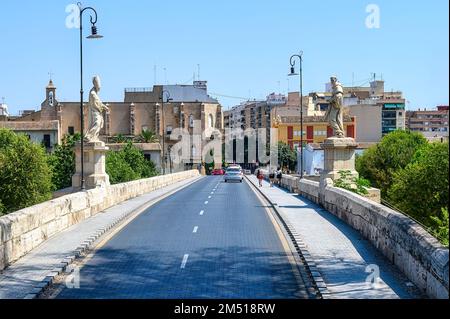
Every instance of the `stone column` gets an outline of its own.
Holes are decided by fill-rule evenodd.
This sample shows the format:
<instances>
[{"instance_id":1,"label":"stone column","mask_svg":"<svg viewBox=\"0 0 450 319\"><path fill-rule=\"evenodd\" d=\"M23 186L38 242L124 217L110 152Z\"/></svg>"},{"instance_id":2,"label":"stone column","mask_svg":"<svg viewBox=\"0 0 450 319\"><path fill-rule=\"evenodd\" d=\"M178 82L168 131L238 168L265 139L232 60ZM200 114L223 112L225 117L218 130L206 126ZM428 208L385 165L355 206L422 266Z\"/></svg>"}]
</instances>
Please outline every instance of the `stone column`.
<instances>
[{"instance_id":1,"label":"stone column","mask_svg":"<svg viewBox=\"0 0 450 319\"><path fill-rule=\"evenodd\" d=\"M320 145L324 152L324 170L321 175L320 180L320 189L322 189L328 184L337 179L339 179L340 175L339 171L350 171L350 178L358 178L358 174L355 168L355 151L357 144L353 138L344 138L332 137L327 139Z\"/></svg>"},{"instance_id":2,"label":"stone column","mask_svg":"<svg viewBox=\"0 0 450 319\"><path fill-rule=\"evenodd\" d=\"M86 189L90 189L98 187L105 187L110 186L109 177L106 173L105 155L109 148L105 146L104 142L99 141L97 142L92 142L84 143L84 167L85 185ZM76 167L76 171L72 178L72 185L75 189L80 187L81 183L81 143L79 142L75 145Z\"/></svg>"}]
</instances>

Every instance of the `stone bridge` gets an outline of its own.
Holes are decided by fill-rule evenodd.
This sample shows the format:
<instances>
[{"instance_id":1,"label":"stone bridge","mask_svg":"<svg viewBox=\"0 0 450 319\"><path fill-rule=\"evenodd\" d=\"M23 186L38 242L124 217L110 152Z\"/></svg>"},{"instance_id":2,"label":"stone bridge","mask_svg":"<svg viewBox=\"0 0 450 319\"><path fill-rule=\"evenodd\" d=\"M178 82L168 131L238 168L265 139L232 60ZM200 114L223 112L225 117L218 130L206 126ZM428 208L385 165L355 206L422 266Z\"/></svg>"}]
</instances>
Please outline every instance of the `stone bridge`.
<instances>
[{"instance_id":1,"label":"stone bridge","mask_svg":"<svg viewBox=\"0 0 450 319\"><path fill-rule=\"evenodd\" d=\"M448 250L411 219L371 200L350 192L330 186L320 189L318 182L284 175L281 186L270 187L266 181L260 188L254 176L246 176L244 183L224 183L221 176L200 176L197 169L70 194L0 217L0 298L425 298L448 298ZM78 273L79 279L67 280ZM72 287L67 282L80 283Z\"/></svg>"}]
</instances>

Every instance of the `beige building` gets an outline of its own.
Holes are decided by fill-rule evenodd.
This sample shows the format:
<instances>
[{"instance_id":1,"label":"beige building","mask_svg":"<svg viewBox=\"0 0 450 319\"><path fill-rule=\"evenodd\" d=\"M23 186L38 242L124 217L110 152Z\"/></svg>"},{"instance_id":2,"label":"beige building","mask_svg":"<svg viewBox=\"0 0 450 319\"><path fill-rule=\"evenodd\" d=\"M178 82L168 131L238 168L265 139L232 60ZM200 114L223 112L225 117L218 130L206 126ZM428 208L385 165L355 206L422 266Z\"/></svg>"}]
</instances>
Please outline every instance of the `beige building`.
<instances>
[{"instance_id":1,"label":"beige building","mask_svg":"<svg viewBox=\"0 0 450 319\"><path fill-rule=\"evenodd\" d=\"M441 141L448 140L449 134L449 106L437 106L436 109L420 109L416 111L408 111L406 115L406 127L411 131L419 132L425 137L430 140L435 141Z\"/></svg>"},{"instance_id":2,"label":"beige building","mask_svg":"<svg viewBox=\"0 0 450 319\"><path fill-rule=\"evenodd\" d=\"M401 91L385 91L384 85L385 81L373 79L369 86L349 87L344 87L344 104L350 116L357 118L356 134L357 142L379 142L383 135L398 129L405 129L405 100ZM315 110L326 111L329 105L329 100L331 97L331 88L327 83L325 92L315 92L308 94L312 97Z\"/></svg>"},{"instance_id":3,"label":"beige building","mask_svg":"<svg viewBox=\"0 0 450 319\"><path fill-rule=\"evenodd\" d=\"M107 143L112 142L117 134L132 137L138 136L144 130L154 131L160 138L161 144L165 145L166 167L169 167L170 157L170 149L178 140L170 140L170 135L175 128L185 129L191 136L194 132L194 125L199 125L200 134L207 128L223 130L223 119L222 108L218 101L210 97L207 93L206 81L196 81L191 85L157 85L152 88L135 88L125 89L124 102L103 102L109 107L109 111L104 114L104 127L100 134L100 139ZM80 116L80 102L58 102L55 84L50 80L45 92L45 99L42 103L40 111L31 113L0 125L7 125L12 129L18 131L24 131L20 128L28 127L27 132L33 127L49 126L45 123L57 123L57 131L50 140L50 151L54 143L59 143L62 136L81 131ZM181 166L173 170L181 170L196 166L202 159L203 146L209 141L202 141L200 149L192 149L192 157L184 160ZM85 103L85 122L87 125L87 103ZM164 104L161 98L164 90Z\"/></svg>"}]
</instances>

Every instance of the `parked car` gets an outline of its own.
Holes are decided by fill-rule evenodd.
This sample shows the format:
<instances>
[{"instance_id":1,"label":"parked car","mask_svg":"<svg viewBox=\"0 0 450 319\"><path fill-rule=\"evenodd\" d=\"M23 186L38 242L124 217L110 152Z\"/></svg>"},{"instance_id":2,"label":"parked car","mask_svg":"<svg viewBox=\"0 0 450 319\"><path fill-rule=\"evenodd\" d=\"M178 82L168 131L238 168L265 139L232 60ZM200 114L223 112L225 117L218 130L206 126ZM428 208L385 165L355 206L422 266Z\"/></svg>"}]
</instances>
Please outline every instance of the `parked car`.
<instances>
[{"instance_id":1,"label":"parked car","mask_svg":"<svg viewBox=\"0 0 450 319\"><path fill-rule=\"evenodd\" d=\"M243 179L243 173L240 167L233 166L229 166L225 172L224 179L225 182L232 181L236 181L242 183Z\"/></svg>"},{"instance_id":2,"label":"parked car","mask_svg":"<svg viewBox=\"0 0 450 319\"><path fill-rule=\"evenodd\" d=\"M225 173L226 172L222 169L214 169L211 174L214 175L224 175Z\"/></svg>"}]
</instances>

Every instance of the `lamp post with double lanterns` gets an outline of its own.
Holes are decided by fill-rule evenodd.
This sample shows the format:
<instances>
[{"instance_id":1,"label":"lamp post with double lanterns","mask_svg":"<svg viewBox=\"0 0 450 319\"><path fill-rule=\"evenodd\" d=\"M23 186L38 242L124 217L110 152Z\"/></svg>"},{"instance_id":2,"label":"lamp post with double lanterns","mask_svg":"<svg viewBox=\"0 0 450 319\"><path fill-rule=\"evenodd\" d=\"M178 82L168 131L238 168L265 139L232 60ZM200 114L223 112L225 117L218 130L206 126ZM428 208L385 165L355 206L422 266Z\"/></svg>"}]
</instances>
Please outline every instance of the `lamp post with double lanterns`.
<instances>
[{"instance_id":1,"label":"lamp post with double lanterns","mask_svg":"<svg viewBox=\"0 0 450 319\"><path fill-rule=\"evenodd\" d=\"M81 118L80 120L81 132L81 189L84 190L85 189L84 168L84 114L83 105L84 101L83 80L83 13L89 9L94 15L90 15L91 29L91 34L86 39L99 39L103 37L97 33L97 29L96 25L97 21L97 13L95 9L91 7L87 7L83 8L81 3L78 3L79 11L80 49L80 112Z\"/></svg>"},{"instance_id":2,"label":"lamp post with double lanterns","mask_svg":"<svg viewBox=\"0 0 450 319\"><path fill-rule=\"evenodd\" d=\"M163 175L165 175L166 171L166 157L165 148L166 130L165 123L164 98L166 94L166 103L168 103L174 99L170 98L170 93L166 90L162 90L160 99L161 99L162 120L163 124L163 133L162 137L163 141L162 145L163 151Z\"/></svg>"},{"instance_id":3,"label":"lamp post with double lanterns","mask_svg":"<svg viewBox=\"0 0 450 319\"><path fill-rule=\"evenodd\" d=\"M303 160L303 99L302 88L303 84L302 73L303 51L299 51L301 52L299 54L295 54L290 57L290 66L291 66L289 75L287 76L295 76L300 75L300 122L301 130L300 135L301 133L300 142L300 177L302 178L304 177ZM295 58L298 58L300 63L299 73L298 75L295 71Z\"/></svg>"}]
</instances>

